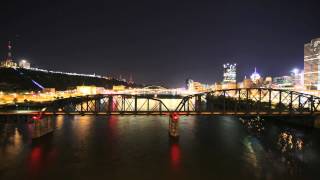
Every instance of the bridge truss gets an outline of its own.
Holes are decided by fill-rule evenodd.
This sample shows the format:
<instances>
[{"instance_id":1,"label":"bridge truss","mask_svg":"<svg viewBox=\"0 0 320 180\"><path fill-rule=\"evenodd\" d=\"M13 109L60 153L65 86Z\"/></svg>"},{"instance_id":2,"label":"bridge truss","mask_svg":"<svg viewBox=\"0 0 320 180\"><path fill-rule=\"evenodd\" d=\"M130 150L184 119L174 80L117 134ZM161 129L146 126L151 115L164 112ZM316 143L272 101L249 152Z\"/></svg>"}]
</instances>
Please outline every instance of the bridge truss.
<instances>
[{"instance_id":1,"label":"bridge truss","mask_svg":"<svg viewBox=\"0 0 320 180\"><path fill-rule=\"evenodd\" d=\"M276 89L254 88L247 88L245 89L234 89L220 90L187 96L183 98L181 102L176 109L177 112L208 114L264 114L268 115L285 114L289 114L293 115L300 114L309 114L318 113L320 110L320 98L318 97L293 91Z\"/></svg>"},{"instance_id":2,"label":"bridge truss","mask_svg":"<svg viewBox=\"0 0 320 180\"><path fill-rule=\"evenodd\" d=\"M47 108L47 112L69 114L155 114L164 114L172 112L177 112L181 114L198 114L245 115L287 115L298 115L320 113L320 98L318 97L293 91L275 89L253 88L247 89L234 89L220 90L181 97L167 95L163 96L145 95L110 94L106 95L98 95L75 97L64 99L60 99L53 102ZM174 100L176 104L168 104L168 100Z\"/></svg>"}]
</instances>

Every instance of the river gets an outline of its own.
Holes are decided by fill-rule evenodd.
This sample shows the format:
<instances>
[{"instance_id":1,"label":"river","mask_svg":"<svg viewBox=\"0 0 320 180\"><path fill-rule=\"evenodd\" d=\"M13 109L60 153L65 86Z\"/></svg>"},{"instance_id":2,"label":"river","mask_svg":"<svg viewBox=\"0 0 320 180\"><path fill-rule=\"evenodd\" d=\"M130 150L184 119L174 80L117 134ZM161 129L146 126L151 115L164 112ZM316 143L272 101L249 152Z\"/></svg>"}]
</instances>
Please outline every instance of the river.
<instances>
[{"instance_id":1,"label":"river","mask_svg":"<svg viewBox=\"0 0 320 180\"><path fill-rule=\"evenodd\" d=\"M320 131L316 129L295 128L287 125L263 121L262 124L244 123L236 117L228 116L181 116L179 122L179 131L180 137L178 141L172 141L168 136L168 116L56 116L53 120L55 131L32 142L30 124L22 123L0 123L0 179L140 179L273 179L317 179L320 162Z\"/></svg>"}]
</instances>

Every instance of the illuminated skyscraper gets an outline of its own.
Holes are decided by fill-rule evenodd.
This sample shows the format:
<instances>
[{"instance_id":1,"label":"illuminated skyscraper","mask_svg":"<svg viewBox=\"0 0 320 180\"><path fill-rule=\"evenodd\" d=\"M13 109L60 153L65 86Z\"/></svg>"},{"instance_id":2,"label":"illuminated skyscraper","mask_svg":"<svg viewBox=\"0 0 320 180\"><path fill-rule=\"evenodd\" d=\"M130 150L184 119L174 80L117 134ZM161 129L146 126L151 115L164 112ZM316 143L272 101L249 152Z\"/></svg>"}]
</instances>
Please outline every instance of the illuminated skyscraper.
<instances>
[{"instance_id":1,"label":"illuminated skyscraper","mask_svg":"<svg viewBox=\"0 0 320 180\"><path fill-rule=\"evenodd\" d=\"M232 64L226 63L228 64L223 64L223 83L225 84L232 83L236 83L236 64Z\"/></svg>"},{"instance_id":2,"label":"illuminated skyscraper","mask_svg":"<svg viewBox=\"0 0 320 180\"><path fill-rule=\"evenodd\" d=\"M316 39L311 40L311 42L304 45L304 85L307 90L320 90L320 38L316 38Z\"/></svg>"}]
</instances>

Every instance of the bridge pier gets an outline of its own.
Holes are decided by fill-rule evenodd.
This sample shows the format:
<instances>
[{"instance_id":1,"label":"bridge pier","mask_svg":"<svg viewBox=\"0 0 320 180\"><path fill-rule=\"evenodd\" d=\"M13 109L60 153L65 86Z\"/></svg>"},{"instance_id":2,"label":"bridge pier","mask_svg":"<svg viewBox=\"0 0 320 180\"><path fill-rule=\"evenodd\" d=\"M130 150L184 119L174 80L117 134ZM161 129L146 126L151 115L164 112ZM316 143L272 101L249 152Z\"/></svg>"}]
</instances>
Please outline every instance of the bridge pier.
<instances>
[{"instance_id":1,"label":"bridge pier","mask_svg":"<svg viewBox=\"0 0 320 180\"><path fill-rule=\"evenodd\" d=\"M179 136L178 130L179 126L179 117L177 113L175 112L173 113L171 113L169 117L169 136L173 138L178 138Z\"/></svg>"}]
</instances>

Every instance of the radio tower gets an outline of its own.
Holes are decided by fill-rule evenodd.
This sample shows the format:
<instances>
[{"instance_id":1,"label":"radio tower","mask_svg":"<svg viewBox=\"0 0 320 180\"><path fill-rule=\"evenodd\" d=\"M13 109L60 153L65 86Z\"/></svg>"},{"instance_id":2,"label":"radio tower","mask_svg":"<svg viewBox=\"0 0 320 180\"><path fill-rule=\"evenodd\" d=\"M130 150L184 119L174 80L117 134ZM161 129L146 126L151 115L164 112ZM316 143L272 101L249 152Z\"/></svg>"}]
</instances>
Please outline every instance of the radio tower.
<instances>
[{"instance_id":1,"label":"radio tower","mask_svg":"<svg viewBox=\"0 0 320 180\"><path fill-rule=\"evenodd\" d=\"M12 51L11 53L12 48L11 41L8 41L8 50L7 61L12 61L13 60L12 55Z\"/></svg>"},{"instance_id":2,"label":"radio tower","mask_svg":"<svg viewBox=\"0 0 320 180\"><path fill-rule=\"evenodd\" d=\"M17 66L17 65L14 61L13 63L12 52L12 46L11 41L8 41L8 53L6 58L3 62L2 61L0 66L3 67L12 68L16 68Z\"/></svg>"}]
</instances>

